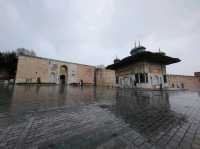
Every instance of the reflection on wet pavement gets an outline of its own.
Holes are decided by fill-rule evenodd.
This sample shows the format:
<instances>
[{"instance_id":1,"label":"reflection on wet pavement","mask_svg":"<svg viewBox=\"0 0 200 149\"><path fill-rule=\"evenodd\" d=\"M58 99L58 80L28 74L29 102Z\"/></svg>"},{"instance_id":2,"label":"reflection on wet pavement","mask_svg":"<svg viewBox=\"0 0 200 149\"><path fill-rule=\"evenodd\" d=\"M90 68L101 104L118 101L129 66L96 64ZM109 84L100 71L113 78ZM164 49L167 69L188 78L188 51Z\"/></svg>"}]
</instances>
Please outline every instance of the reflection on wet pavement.
<instances>
[{"instance_id":1,"label":"reflection on wet pavement","mask_svg":"<svg viewBox=\"0 0 200 149\"><path fill-rule=\"evenodd\" d=\"M184 148L188 149L193 148L200 148L200 92L181 91L177 92L141 91L137 91L128 89L124 89L85 87L44 86L18 86L12 87L0 86L0 148L42 148L51 148L53 149L62 148L76 149L80 148L87 149L99 148L97 149L146 148L146 149L153 148Z\"/></svg>"}]
</instances>

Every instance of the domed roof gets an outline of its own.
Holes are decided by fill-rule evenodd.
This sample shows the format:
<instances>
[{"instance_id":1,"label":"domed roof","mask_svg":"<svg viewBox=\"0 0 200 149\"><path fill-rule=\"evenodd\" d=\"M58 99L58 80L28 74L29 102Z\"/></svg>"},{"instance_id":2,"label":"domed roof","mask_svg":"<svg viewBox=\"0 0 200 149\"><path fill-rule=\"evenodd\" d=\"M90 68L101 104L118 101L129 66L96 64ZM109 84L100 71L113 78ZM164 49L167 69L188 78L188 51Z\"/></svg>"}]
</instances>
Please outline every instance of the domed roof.
<instances>
[{"instance_id":1,"label":"domed roof","mask_svg":"<svg viewBox=\"0 0 200 149\"><path fill-rule=\"evenodd\" d=\"M134 47L130 52L131 56L133 56L137 54L145 51L146 49L146 47L142 46L139 45L138 47Z\"/></svg>"}]
</instances>

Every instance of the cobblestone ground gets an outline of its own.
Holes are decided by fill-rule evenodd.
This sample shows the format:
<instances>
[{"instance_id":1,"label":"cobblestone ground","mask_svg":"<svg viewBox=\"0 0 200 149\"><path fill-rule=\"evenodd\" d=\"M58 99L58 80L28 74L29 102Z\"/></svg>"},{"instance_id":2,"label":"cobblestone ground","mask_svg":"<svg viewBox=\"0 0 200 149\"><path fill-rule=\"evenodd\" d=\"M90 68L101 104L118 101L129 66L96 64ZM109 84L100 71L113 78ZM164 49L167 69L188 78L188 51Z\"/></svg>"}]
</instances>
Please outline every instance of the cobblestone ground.
<instances>
[{"instance_id":1,"label":"cobblestone ground","mask_svg":"<svg viewBox=\"0 0 200 149\"><path fill-rule=\"evenodd\" d=\"M200 149L200 96L199 92L180 91L170 92L119 90L103 88L69 88L47 87L29 87L19 86L14 88L0 87L0 148L5 149L47 149L45 148L54 149L106 149L168 149Z\"/></svg>"}]
</instances>

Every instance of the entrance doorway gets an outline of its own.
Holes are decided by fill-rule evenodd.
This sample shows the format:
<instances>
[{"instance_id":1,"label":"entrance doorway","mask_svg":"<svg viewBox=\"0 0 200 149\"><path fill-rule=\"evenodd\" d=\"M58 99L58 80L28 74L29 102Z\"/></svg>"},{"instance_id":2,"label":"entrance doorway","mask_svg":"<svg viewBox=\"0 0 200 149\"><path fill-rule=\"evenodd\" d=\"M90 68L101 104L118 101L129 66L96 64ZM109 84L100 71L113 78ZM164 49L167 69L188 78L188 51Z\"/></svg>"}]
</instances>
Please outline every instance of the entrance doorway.
<instances>
[{"instance_id":1,"label":"entrance doorway","mask_svg":"<svg viewBox=\"0 0 200 149\"><path fill-rule=\"evenodd\" d=\"M60 84L65 84L65 75L60 75Z\"/></svg>"},{"instance_id":2,"label":"entrance doorway","mask_svg":"<svg viewBox=\"0 0 200 149\"><path fill-rule=\"evenodd\" d=\"M67 84L68 82L68 69L66 65L62 65L60 68L60 84Z\"/></svg>"}]
</instances>

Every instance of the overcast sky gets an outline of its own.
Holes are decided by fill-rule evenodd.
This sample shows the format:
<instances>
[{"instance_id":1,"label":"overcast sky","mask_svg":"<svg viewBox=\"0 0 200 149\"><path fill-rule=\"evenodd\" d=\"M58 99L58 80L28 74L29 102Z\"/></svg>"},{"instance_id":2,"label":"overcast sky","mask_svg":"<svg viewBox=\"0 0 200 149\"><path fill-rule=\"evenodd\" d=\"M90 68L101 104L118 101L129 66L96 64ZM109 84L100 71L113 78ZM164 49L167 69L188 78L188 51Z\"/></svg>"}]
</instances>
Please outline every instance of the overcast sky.
<instances>
[{"instance_id":1,"label":"overcast sky","mask_svg":"<svg viewBox=\"0 0 200 149\"><path fill-rule=\"evenodd\" d=\"M159 48L170 56L179 57L183 62L168 66L168 73L183 74L187 74L191 75L195 71L200 71L200 0L0 0L0 50L9 50L21 47L30 49L34 49L38 56L51 58L80 63L94 65L102 64L107 65L111 63L116 56L122 58L129 55L129 50L134 47L134 41L139 41L151 51L158 51Z\"/></svg>"}]
</instances>

